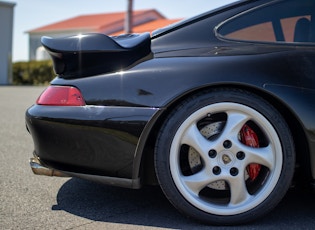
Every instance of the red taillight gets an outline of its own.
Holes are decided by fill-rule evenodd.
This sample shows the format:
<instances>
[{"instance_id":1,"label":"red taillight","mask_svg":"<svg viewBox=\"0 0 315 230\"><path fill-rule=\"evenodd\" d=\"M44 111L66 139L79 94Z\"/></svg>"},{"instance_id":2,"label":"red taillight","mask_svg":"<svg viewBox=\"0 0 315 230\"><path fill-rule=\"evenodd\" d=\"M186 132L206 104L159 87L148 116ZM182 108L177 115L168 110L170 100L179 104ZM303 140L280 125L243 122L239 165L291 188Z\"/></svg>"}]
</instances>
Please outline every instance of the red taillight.
<instances>
[{"instance_id":1,"label":"red taillight","mask_svg":"<svg viewBox=\"0 0 315 230\"><path fill-rule=\"evenodd\" d=\"M40 105L59 106L84 106L85 102L81 93L77 88L68 86L49 86L40 96L37 100L36 103Z\"/></svg>"}]
</instances>

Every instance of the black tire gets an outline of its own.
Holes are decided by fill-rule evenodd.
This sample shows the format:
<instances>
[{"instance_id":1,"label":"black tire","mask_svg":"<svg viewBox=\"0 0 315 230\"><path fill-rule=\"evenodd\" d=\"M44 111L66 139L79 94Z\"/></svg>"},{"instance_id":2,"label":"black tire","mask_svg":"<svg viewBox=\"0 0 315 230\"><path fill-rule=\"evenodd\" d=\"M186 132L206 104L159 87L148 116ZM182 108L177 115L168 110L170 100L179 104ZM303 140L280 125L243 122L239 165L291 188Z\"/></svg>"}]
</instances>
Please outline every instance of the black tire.
<instances>
[{"instance_id":1,"label":"black tire","mask_svg":"<svg viewBox=\"0 0 315 230\"><path fill-rule=\"evenodd\" d=\"M295 155L293 139L287 124L279 112L265 100L255 94L239 89L224 88L201 92L185 100L172 111L164 123L159 133L155 149L155 168L160 186L168 199L181 213L204 223L218 225L229 225L240 224L252 221L271 211L285 195L290 185L293 176L295 163ZM259 143L255 146L248 146L241 138L240 132L244 125L251 128ZM258 170L254 173L248 171L249 167L253 167L258 164Z\"/></svg>"}]
</instances>

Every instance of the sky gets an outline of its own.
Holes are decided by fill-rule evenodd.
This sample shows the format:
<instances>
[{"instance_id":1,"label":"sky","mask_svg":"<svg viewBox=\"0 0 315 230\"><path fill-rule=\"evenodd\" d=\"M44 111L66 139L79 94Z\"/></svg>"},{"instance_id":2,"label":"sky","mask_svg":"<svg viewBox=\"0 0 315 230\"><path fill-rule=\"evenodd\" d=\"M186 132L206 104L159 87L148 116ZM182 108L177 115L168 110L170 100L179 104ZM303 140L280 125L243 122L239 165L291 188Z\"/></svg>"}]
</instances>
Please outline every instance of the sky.
<instances>
[{"instance_id":1,"label":"sky","mask_svg":"<svg viewBox=\"0 0 315 230\"><path fill-rule=\"evenodd\" d=\"M0 0L5 2L16 3L14 10L13 46L13 62L20 61L28 61L28 36L27 31L50 24L77 16L81 15L99 13L119 12L126 11L127 7L127 0ZM134 0L133 7L134 10L147 9L157 9L161 14L170 19L184 18L188 18L207 11L235 1L236 0Z\"/></svg>"}]
</instances>

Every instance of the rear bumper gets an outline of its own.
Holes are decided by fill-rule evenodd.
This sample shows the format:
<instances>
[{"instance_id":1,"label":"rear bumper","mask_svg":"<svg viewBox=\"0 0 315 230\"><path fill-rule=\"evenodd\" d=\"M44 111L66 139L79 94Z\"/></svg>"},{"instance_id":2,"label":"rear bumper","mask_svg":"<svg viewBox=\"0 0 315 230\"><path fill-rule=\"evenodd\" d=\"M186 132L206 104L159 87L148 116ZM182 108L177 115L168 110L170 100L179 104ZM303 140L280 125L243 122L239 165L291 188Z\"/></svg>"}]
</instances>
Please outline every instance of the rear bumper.
<instances>
[{"instance_id":1,"label":"rear bumper","mask_svg":"<svg viewBox=\"0 0 315 230\"><path fill-rule=\"evenodd\" d=\"M97 106L81 106L75 107L69 106L46 106L34 105L26 111L26 126L33 139L35 156L39 159L42 164L40 166L35 160L31 160L32 167L36 174L45 175L51 175L52 171L44 169L42 165L55 169L61 172L67 172L131 179L136 179L139 175L133 175L134 167L135 153L139 139L146 124L157 111L156 109L148 108L115 107Z\"/></svg>"}]
</instances>

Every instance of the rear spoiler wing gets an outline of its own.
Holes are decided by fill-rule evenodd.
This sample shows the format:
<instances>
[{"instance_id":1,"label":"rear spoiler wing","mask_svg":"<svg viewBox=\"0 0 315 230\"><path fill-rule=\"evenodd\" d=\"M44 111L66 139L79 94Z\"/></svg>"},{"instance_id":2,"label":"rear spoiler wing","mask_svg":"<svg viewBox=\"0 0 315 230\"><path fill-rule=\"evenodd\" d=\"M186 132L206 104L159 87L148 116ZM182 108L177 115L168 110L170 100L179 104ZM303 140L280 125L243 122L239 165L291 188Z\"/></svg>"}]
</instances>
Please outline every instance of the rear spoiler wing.
<instances>
[{"instance_id":1,"label":"rear spoiler wing","mask_svg":"<svg viewBox=\"0 0 315 230\"><path fill-rule=\"evenodd\" d=\"M56 74L63 78L80 78L104 73L120 71L132 66L136 63L148 56L152 56L151 47L151 40L150 33L136 34L129 34L112 37L103 34L92 33L62 38L41 37L42 44L53 60L54 70Z\"/></svg>"}]
</instances>

